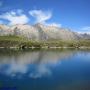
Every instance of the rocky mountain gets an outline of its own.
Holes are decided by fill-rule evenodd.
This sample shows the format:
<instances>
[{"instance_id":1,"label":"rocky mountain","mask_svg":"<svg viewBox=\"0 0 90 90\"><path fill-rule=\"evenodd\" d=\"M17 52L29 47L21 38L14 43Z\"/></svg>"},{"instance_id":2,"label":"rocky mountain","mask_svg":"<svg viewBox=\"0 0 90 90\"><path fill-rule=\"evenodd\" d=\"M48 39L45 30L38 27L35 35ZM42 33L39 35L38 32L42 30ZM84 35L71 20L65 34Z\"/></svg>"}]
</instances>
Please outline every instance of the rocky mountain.
<instances>
[{"instance_id":1,"label":"rocky mountain","mask_svg":"<svg viewBox=\"0 0 90 90\"><path fill-rule=\"evenodd\" d=\"M11 26L4 25L0 25L0 34L1 36L6 35L14 35L27 37L28 39L41 41L50 40L78 40L84 37L83 35L77 33L72 31L69 29L65 28L61 28L53 26L47 26L39 23L34 25L23 24L21 25L22 24L18 25L20 24Z\"/></svg>"},{"instance_id":2,"label":"rocky mountain","mask_svg":"<svg viewBox=\"0 0 90 90\"><path fill-rule=\"evenodd\" d=\"M85 39L90 39L90 34L85 33L83 34L80 35Z\"/></svg>"},{"instance_id":3,"label":"rocky mountain","mask_svg":"<svg viewBox=\"0 0 90 90\"><path fill-rule=\"evenodd\" d=\"M73 32L70 30L65 28L61 28L53 26L45 26L41 24L37 24L33 27L36 27L39 32L40 39L43 40L75 40L80 38L80 35L77 33Z\"/></svg>"}]
</instances>

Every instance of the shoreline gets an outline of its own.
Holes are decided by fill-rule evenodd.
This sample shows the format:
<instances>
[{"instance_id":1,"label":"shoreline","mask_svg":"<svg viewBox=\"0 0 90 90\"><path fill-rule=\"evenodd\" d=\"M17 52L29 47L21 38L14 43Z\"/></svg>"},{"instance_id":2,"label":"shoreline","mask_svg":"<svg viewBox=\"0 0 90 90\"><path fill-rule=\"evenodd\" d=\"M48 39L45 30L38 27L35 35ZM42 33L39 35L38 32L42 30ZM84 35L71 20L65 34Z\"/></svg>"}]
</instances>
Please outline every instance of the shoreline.
<instances>
[{"instance_id":1,"label":"shoreline","mask_svg":"<svg viewBox=\"0 0 90 90\"><path fill-rule=\"evenodd\" d=\"M0 47L0 49L90 49L90 47L80 46L82 47L27 47L23 48L17 47Z\"/></svg>"}]
</instances>

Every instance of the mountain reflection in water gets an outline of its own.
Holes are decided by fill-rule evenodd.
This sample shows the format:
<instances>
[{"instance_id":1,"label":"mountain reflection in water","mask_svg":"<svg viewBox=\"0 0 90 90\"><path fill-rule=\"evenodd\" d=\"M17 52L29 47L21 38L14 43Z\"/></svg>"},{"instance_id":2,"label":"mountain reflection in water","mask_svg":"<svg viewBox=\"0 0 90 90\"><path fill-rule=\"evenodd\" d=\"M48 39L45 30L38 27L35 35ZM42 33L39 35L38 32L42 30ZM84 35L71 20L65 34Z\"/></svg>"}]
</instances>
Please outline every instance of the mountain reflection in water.
<instances>
[{"instance_id":1,"label":"mountain reflection in water","mask_svg":"<svg viewBox=\"0 0 90 90\"><path fill-rule=\"evenodd\" d=\"M12 50L8 50L0 49L0 83L5 86L14 86L20 88L17 90L71 90L90 90L90 51L88 50L75 50L71 49L49 50L26 50L22 51Z\"/></svg>"},{"instance_id":2,"label":"mountain reflection in water","mask_svg":"<svg viewBox=\"0 0 90 90\"><path fill-rule=\"evenodd\" d=\"M50 51L44 50L46 51L40 50L42 51L34 51L30 52L26 51L26 52L15 53L15 54L10 52L7 54L1 55L1 52L0 55L0 72L4 74L12 76L17 76L15 75L21 74L21 76L29 72L31 73L29 73L29 77L35 78L39 78L43 76L50 75L52 74L52 70L51 72L50 68L55 66L56 65L58 64L56 63L61 63L61 61L65 58L67 58L73 55L74 52L75 54L75 51L71 52L73 51L57 51L57 50L53 52L52 50ZM33 69L35 70L32 70L32 65L34 66ZM33 72L30 72L31 70Z\"/></svg>"}]
</instances>

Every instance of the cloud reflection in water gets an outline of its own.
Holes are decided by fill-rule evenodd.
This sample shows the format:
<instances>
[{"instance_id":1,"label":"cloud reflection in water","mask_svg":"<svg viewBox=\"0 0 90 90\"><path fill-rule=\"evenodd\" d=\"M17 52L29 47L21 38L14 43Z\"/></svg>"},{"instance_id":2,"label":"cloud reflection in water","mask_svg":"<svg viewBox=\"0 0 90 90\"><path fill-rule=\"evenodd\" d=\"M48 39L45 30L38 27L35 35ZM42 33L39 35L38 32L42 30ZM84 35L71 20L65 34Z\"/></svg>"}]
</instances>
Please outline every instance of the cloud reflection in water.
<instances>
[{"instance_id":1,"label":"cloud reflection in water","mask_svg":"<svg viewBox=\"0 0 90 90\"><path fill-rule=\"evenodd\" d=\"M19 54L15 55L14 53L14 55L12 54L8 56L9 55L1 56L0 58L3 60L0 60L0 73L11 77L12 75L12 77L16 77L20 76L23 77L25 75L29 77L34 79L38 78L51 76L53 74L52 69L52 67L56 67L54 66L58 64L62 62L60 61L64 59L62 58L67 58L73 55L72 51L53 51L55 52L51 51L34 51L32 52L23 52Z\"/></svg>"}]
</instances>

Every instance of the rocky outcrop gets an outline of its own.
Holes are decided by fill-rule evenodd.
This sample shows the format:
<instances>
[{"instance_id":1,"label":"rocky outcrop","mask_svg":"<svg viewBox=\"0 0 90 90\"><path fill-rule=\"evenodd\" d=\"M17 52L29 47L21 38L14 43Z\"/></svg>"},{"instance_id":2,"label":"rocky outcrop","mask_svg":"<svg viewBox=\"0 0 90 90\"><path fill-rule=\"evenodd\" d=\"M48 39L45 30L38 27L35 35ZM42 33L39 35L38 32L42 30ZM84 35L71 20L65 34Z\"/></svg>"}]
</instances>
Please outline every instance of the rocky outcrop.
<instances>
[{"instance_id":1,"label":"rocky outcrop","mask_svg":"<svg viewBox=\"0 0 90 90\"><path fill-rule=\"evenodd\" d=\"M53 26L45 26L41 24L36 24L35 26L39 32L41 39L42 40L76 40L80 38L79 34L71 31L71 30L65 28L61 28Z\"/></svg>"}]
</instances>

